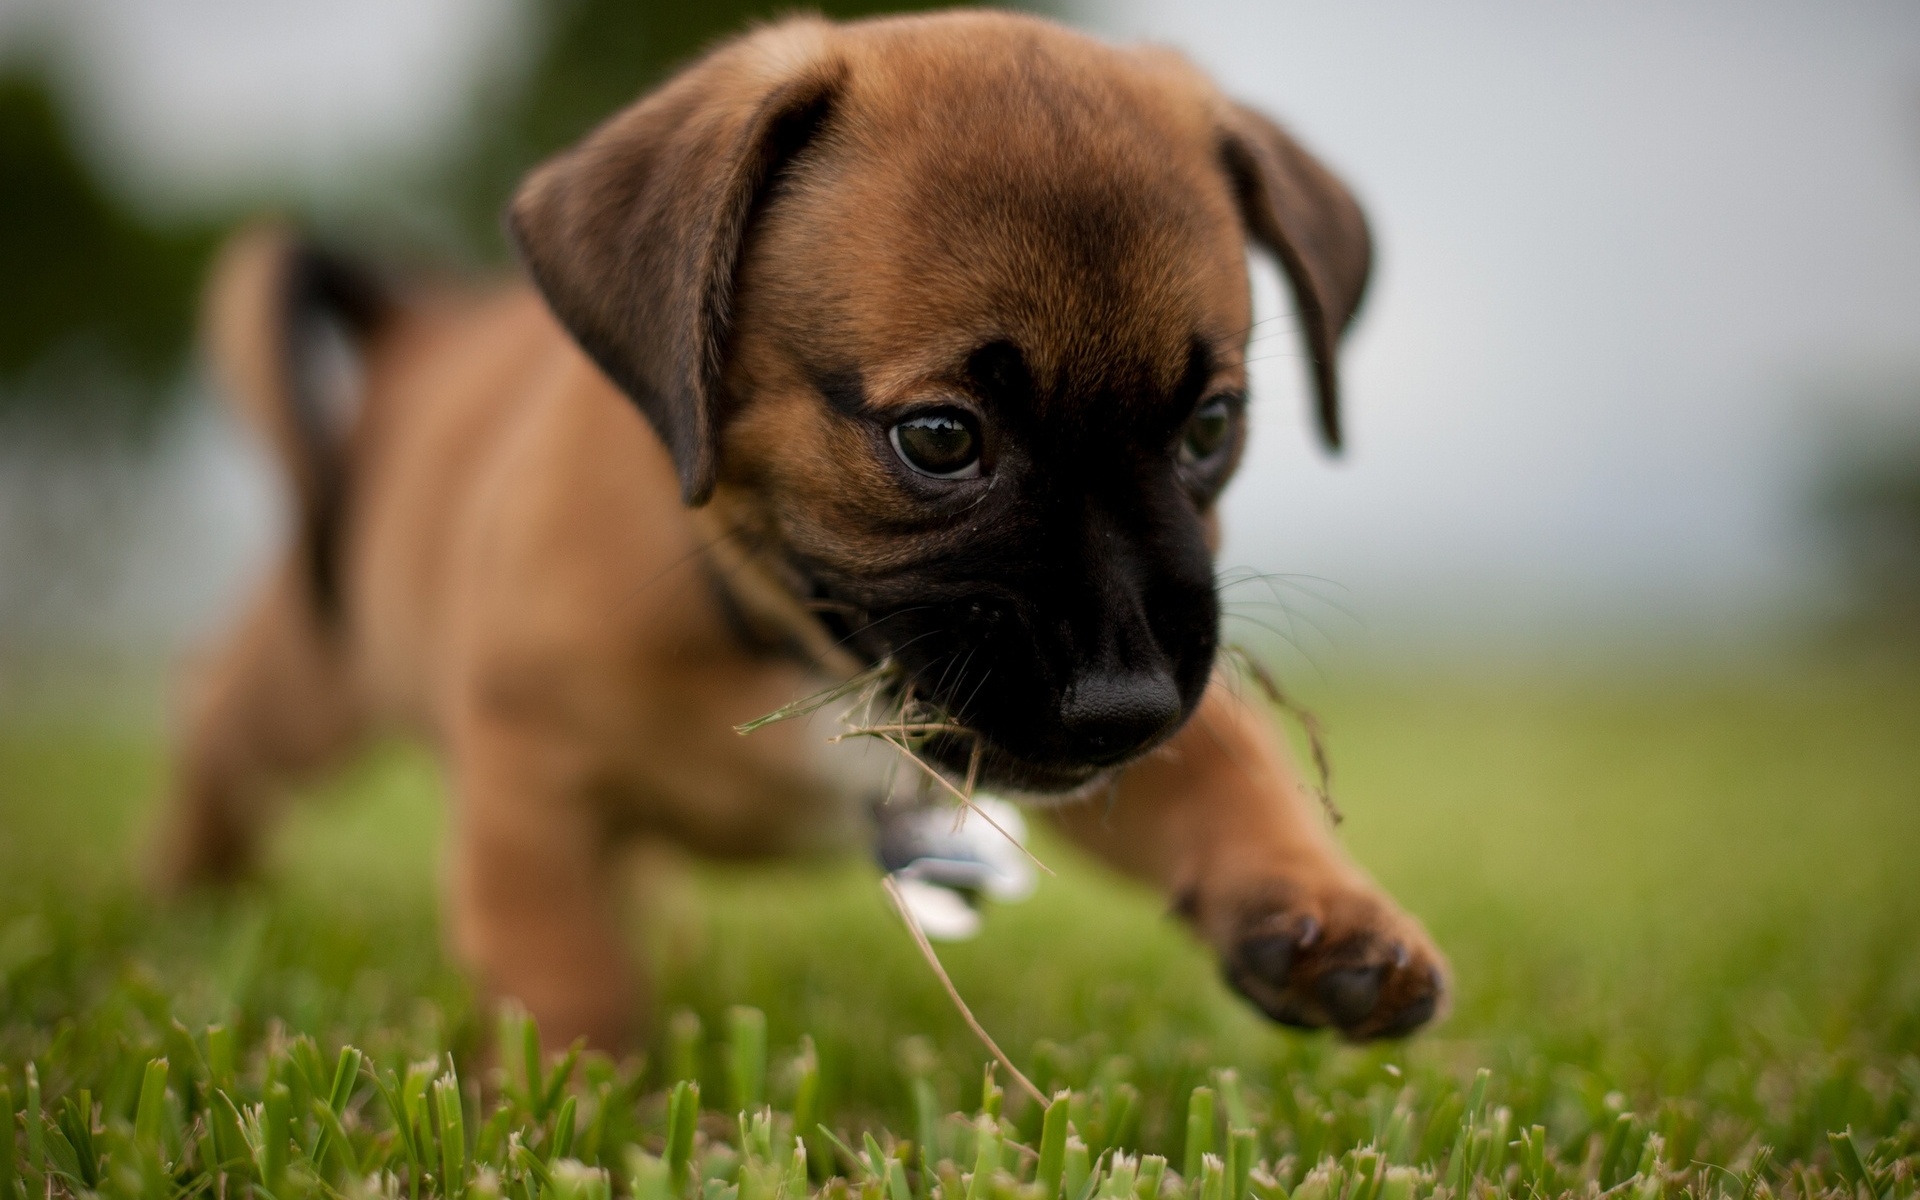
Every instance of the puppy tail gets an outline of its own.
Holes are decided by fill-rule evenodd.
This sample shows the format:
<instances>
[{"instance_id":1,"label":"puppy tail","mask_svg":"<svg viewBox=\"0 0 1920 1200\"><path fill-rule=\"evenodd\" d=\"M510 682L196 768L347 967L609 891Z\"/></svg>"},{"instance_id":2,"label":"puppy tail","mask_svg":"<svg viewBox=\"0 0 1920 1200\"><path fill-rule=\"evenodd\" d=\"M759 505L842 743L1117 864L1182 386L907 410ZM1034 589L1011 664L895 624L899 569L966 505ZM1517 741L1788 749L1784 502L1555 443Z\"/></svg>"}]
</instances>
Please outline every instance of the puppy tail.
<instances>
[{"instance_id":1,"label":"puppy tail","mask_svg":"<svg viewBox=\"0 0 1920 1200\"><path fill-rule=\"evenodd\" d=\"M330 624L342 609L341 544L350 480L350 445L364 399L366 347L396 307L390 291L372 271L304 240L283 227L262 224L236 233L219 255L206 292L203 323L209 357L224 395L237 412L270 446L293 487L298 507L299 536L316 612Z\"/></svg>"}]
</instances>

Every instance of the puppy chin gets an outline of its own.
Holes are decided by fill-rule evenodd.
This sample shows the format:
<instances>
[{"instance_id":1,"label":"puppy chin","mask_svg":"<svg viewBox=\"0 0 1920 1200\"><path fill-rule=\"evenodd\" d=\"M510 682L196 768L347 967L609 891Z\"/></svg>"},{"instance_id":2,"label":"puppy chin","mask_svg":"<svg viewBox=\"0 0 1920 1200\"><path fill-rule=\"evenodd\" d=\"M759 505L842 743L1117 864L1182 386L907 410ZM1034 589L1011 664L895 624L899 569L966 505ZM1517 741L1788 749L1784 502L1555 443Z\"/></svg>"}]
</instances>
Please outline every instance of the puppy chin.
<instances>
[{"instance_id":1,"label":"puppy chin","mask_svg":"<svg viewBox=\"0 0 1920 1200\"><path fill-rule=\"evenodd\" d=\"M995 793L1023 807L1043 809L1068 806L1105 795L1115 786L1123 766L1101 767L1081 782L1065 790L1035 791L1013 787L1003 788Z\"/></svg>"},{"instance_id":2,"label":"puppy chin","mask_svg":"<svg viewBox=\"0 0 1920 1200\"><path fill-rule=\"evenodd\" d=\"M1122 762L1102 765L1048 762L1038 762L1020 757L989 741L979 764L977 784L981 789L1025 807L1046 808L1072 804L1106 793L1130 763L1154 752L1157 746L1148 746ZM922 756L951 778L964 781L968 773L973 745L969 738L934 738L921 749Z\"/></svg>"}]
</instances>

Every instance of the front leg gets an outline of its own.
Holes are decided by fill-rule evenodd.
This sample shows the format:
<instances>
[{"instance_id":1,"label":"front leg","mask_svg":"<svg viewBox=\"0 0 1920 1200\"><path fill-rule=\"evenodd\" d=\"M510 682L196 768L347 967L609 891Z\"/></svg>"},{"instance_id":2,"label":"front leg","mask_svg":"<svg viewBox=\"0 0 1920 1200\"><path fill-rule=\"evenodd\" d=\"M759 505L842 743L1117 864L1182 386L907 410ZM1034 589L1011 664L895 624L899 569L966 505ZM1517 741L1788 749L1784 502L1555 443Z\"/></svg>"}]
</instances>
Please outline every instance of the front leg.
<instances>
[{"instance_id":1,"label":"front leg","mask_svg":"<svg viewBox=\"0 0 1920 1200\"><path fill-rule=\"evenodd\" d=\"M527 719L481 715L458 722L451 743L456 797L449 878L452 928L458 953L489 999L516 999L531 1012L548 1044L564 1045L579 1036L601 1050L621 1050L636 1023L642 998L616 922L616 875L602 815L594 805L592 759L566 733Z\"/></svg>"},{"instance_id":2,"label":"front leg","mask_svg":"<svg viewBox=\"0 0 1920 1200\"><path fill-rule=\"evenodd\" d=\"M1335 1027L1352 1040L1405 1036L1432 1018L1445 995L1446 961L1423 928L1360 869L1333 840L1318 804L1293 775L1268 716L1215 682L1187 726L1164 747L1125 769L1113 790L1058 809L1055 820L1076 841L1122 870L1165 889L1175 908L1219 952L1227 980L1277 1022L1300 1027Z\"/></svg>"}]
</instances>

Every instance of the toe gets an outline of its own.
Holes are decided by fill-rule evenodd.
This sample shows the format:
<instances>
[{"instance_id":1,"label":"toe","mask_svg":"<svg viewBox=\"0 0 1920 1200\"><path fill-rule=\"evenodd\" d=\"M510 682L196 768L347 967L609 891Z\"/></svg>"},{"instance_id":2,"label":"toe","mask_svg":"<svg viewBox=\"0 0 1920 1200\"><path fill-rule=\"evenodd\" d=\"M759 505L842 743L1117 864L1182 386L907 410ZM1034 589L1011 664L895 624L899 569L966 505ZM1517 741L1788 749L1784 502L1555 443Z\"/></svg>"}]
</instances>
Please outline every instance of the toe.
<instances>
[{"instance_id":1,"label":"toe","mask_svg":"<svg viewBox=\"0 0 1920 1200\"><path fill-rule=\"evenodd\" d=\"M1388 1039L1405 1037L1427 1023L1435 1015L1440 993L1436 990L1413 1000L1396 1012L1373 1036Z\"/></svg>"},{"instance_id":2,"label":"toe","mask_svg":"<svg viewBox=\"0 0 1920 1200\"><path fill-rule=\"evenodd\" d=\"M1384 963L1369 966L1349 967L1330 970L1321 977L1316 989L1318 998L1334 1023L1344 1028L1360 1025L1372 1014L1378 1002L1385 971Z\"/></svg>"},{"instance_id":3,"label":"toe","mask_svg":"<svg viewBox=\"0 0 1920 1200\"><path fill-rule=\"evenodd\" d=\"M1246 969L1262 981L1274 987L1284 986L1292 967L1295 951L1295 941L1290 935L1278 934L1252 938L1241 945L1240 958Z\"/></svg>"},{"instance_id":4,"label":"toe","mask_svg":"<svg viewBox=\"0 0 1920 1200\"><path fill-rule=\"evenodd\" d=\"M1387 991L1378 1004L1372 1022L1348 1035L1360 1040L1405 1037L1430 1021L1438 1011L1445 994L1445 976L1437 966L1424 962L1396 971L1390 980Z\"/></svg>"}]
</instances>

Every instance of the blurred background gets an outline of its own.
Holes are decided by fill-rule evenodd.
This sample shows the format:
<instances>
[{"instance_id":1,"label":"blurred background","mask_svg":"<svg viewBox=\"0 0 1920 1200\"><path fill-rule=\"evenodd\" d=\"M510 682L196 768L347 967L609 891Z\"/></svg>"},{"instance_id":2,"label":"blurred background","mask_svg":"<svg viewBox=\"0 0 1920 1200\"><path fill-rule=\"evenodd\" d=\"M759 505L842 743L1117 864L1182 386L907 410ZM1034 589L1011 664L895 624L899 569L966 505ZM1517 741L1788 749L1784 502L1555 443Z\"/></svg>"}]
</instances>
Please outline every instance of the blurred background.
<instances>
[{"instance_id":1,"label":"blurred background","mask_svg":"<svg viewBox=\"0 0 1920 1200\"><path fill-rule=\"evenodd\" d=\"M1307 660L1652 662L1771 654L1837 633L1880 651L1920 613L1920 9L1902 1L1576 4L1077 0L1054 13L1103 35L1176 44L1240 96L1284 117L1357 187L1381 248L1373 292L1347 351L1351 451L1333 462L1313 448L1293 334L1274 322L1257 347L1255 451L1229 497L1227 565L1287 576L1232 593L1251 630L1278 629ZM488 271L505 266L496 213L517 175L714 38L769 9L743 0L691 5L579 0L0 0L0 692L12 698L147 676L229 612L283 519L273 476L210 400L190 343L197 281L224 229L263 210L291 215L332 238L394 259ZM1262 316L1285 312L1273 271L1257 265ZM828 4L847 16L882 5Z\"/></svg>"}]
</instances>

